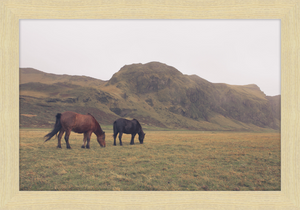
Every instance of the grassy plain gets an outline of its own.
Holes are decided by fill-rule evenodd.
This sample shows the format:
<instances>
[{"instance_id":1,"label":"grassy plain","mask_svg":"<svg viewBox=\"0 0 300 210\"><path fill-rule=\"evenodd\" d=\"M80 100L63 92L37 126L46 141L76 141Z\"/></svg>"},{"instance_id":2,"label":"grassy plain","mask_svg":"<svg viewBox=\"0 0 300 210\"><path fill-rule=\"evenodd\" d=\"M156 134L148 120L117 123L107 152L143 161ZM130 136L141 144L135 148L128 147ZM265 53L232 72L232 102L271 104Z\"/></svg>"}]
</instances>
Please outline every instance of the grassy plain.
<instances>
[{"instance_id":1,"label":"grassy plain","mask_svg":"<svg viewBox=\"0 0 300 210\"><path fill-rule=\"evenodd\" d=\"M70 142L72 149L68 150L63 143L63 149L56 149L57 139L54 138L44 144L43 136L48 133L51 129L20 129L20 191L66 190L70 191L83 190L121 190L146 191L151 190L170 191L205 190L222 191L245 190L281 190L280 133L205 132L197 131L145 131L146 135L143 145L139 143L136 135L135 145L130 145L130 135L123 135L123 146L113 146L112 130L109 126L102 129L106 132L106 148L100 148L93 133L91 141L91 149L81 149L83 135L71 133Z\"/></svg>"}]
</instances>

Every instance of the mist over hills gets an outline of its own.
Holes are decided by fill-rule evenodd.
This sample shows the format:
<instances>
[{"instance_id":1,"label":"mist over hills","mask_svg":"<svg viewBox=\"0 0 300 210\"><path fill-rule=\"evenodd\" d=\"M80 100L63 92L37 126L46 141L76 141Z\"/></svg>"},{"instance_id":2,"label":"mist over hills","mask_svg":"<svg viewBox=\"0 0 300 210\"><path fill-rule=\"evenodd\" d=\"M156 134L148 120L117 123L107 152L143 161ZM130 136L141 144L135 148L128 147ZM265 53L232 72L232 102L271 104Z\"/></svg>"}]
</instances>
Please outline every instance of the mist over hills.
<instances>
[{"instance_id":1,"label":"mist over hills","mask_svg":"<svg viewBox=\"0 0 300 210\"><path fill-rule=\"evenodd\" d=\"M118 117L136 118L144 125L173 129L210 130L259 131L265 129L280 130L280 96L266 96L255 84L242 86L217 83L212 83L195 75L185 75L173 67L157 62L152 62L145 64L138 64L126 65L113 75L109 81L104 81L84 76L57 75L45 73L31 68L20 68L20 127L53 127L56 113L71 110L84 114L89 113L93 114L100 124L112 124Z\"/></svg>"}]
</instances>

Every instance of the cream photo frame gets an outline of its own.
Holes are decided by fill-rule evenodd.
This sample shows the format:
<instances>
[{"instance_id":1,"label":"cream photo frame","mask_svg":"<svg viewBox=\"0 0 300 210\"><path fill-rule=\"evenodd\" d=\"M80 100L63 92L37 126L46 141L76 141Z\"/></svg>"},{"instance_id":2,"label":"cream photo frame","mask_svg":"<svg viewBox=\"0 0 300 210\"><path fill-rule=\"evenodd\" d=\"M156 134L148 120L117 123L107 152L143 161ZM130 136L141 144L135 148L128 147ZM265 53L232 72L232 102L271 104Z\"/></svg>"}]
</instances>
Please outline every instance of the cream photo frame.
<instances>
[{"instance_id":1,"label":"cream photo frame","mask_svg":"<svg viewBox=\"0 0 300 210\"><path fill-rule=\"evenodd\" d=\"M0 143L0 209L117 209L294 209L300 209L300 125L299 115L300 111L300 86L298 82L300 78L300 0L194 0L74 0L51 0L47 1L33 0L1 0L0 5ZM97 191L19 191L19 23L20 19L279 19L281 23L281 149L281 191L215 191L211 192L203 191L199 192L163 191L154 192L136 191L125 192Z\"/></svg>"}]
</instances>

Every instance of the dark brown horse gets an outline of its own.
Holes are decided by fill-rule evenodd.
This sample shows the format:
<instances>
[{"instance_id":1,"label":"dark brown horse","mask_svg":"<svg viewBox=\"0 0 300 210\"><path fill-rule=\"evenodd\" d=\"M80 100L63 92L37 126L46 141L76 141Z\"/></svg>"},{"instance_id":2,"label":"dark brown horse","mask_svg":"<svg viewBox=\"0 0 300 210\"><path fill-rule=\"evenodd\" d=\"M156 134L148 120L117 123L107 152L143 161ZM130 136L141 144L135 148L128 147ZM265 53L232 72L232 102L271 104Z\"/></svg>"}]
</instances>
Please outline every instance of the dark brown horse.
<instances>
[{"instance_id":1,"label":"dark brown horse","mask_svg":"<svg viewBox=\"0 0 300 210\"><path fill-rule=\"evenodd\" d=\"M131 134L131 140L130 144L133 145L134 143L134 139L136 134L139 134L139 138L140 144L143 144L145 134L143 131L142 127L138 121L139 120L133 119L134 120L129 120L122 118L120 118L113 122L113 129L114 135L113 133L114 140L114 144L112 145L116 146L116 139L118 132L119 134L119 139L121 147L122 145L122 140L121 140L123 133L127 134Z\"/></svg>"},{"instance_id":2,"label":"dark brown horse","mask_svg":"<svg viewBox=\"0 0 300 210\"><path fill-rule=\"evenodd\" d=\"M105 147L106 146L105 139L105 134L96 120L91 114L84 115L69 111L67 111L63 113L58 113L56 116L56 122L53 130L44 137L48 137L45 141L45 142L49 140L55 135L59 132L58 137L58 143L57 147L61 149L61 139L64 133L65 132L66 132L65 136L66 146L69 149L71 149L69 142L69 138L71 131L75 132L76 133L84 133L84 136L82 148L90 148L90 142L91 134L94 132L97 137L97 140L101 147Z\"/></svg>"}]
</instances>

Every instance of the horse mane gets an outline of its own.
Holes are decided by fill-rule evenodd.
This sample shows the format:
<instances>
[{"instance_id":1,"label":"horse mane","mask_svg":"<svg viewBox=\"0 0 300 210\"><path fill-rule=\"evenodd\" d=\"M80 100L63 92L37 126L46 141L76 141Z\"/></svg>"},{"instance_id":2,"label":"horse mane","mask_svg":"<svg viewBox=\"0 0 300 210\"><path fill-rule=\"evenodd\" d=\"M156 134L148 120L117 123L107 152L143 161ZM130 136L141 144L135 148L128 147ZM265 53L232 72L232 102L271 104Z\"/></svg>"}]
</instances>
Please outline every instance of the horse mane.
<instances>
[{"instance_id":1,"label":"horse mane","mask_svg":"<svg viewBox=\"0 0 300 210\"><path fill-rule=\"evenodd\" d=\"M89 115L97 122L98 122L95 118L92 114L88 113L87 115ZM98 124L99 124L100 123L98 123Z\"/></svg>"},{"instance_id":2,"label":"horse mane","mask_svg":"<svg viewBox=\"0 0 300 210\"><path fill-rule=\"evenodd\" d=\"M97 121L96 119L92 114L88 113L86 114L89 115L95 119Z\"/></svg>"},{"instance_id":3,"label":"horse mane","mask_svg":"<svg viewBox=\"0 0 300 210\"><path fill-rule=\"evenodd\" d=\"M134 119L133 120L137 122L138 126L139 126L140 132L143 132L142 127L139 122L138 120Z\"/></svg>"},{"instance_id":4,"label":"horse mane","mask_svg":"<svg viewBox=\"0 0 300 210\"><path fill-rule=\"evenodd\" d=\"M103 131L99 123L96 119L92 114L88 113L87 115L89 115L96 121L94 122L98 122L96 123L98 128L99 130L100 128L100 130L103 134Z\"/></svg>"}]
</instances>

